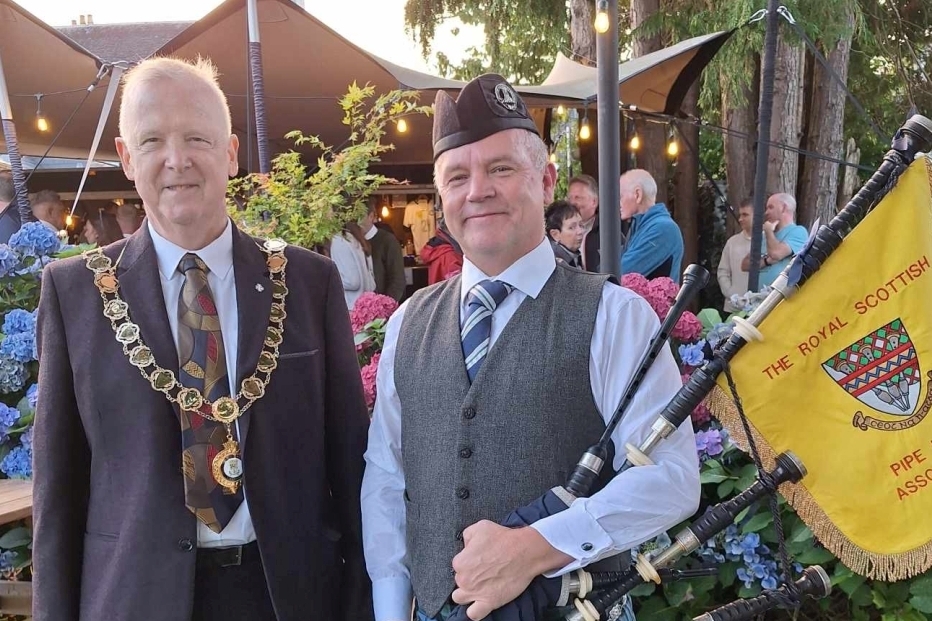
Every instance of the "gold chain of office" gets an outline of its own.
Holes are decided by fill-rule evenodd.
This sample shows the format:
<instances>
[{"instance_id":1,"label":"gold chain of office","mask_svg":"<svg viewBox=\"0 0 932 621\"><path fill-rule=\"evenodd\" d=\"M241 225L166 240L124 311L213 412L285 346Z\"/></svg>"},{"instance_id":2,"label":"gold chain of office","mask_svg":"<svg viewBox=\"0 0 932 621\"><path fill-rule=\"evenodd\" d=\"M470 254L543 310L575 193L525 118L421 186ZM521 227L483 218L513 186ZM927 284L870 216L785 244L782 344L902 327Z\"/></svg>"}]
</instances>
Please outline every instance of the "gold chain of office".
<instances>
[{"instance_id":1,"label":"gold chain of office","mask_svg":"<svg viewBox=\"0 0 932 621\"><path fill-rule=\"evenodd\" d=\"M184 410L225 425L228 438L223 450L216 456L212 469L218 483L234 491L238 488L241 471L233 474L240 466L238 443L233 439L231 425L256 401L262 397L273 372L278 365L279 349L284 337L285 301L288 291L285 282L285 269L287 262L284 252L287 244L278 238L265 241L260 247L266 255L266 261L270 275L273 299L264 341L255 372L242 381L238 394L233 397L224 396L211 402L205 398L199 390L182 386L173 371L158 366L151 349L142 341L140 327L131 320L129 305L119 296L119 282L115 273L116 267L100 248L87 251L83 254L87 268L94 273L94 280L103 301L103 314L111 323L115 335L130 363L137 368L153 389L164 394L169 401ZM238 464L231 471L227 462Z\"/></svg>"}]
</instances>

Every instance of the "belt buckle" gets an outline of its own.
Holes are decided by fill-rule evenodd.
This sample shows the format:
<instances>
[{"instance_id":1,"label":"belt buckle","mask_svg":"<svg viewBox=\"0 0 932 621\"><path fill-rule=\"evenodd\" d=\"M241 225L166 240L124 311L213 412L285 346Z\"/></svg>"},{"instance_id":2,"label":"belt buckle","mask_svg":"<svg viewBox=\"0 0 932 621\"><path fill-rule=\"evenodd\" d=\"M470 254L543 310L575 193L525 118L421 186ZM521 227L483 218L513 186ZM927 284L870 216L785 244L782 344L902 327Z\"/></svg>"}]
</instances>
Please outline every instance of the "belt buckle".
<instances>
[{"instance_id":1,"label":"belt buckle","mask_svg":"<svg viewBox=\"0 0 932 621\"><path fill-rule=\"evenodd\" d=\"M242 546L233 546L225 549L223 554L218 559L218 563L220 567L240 566L242 562Z\"/></svg>"}]
</instances>

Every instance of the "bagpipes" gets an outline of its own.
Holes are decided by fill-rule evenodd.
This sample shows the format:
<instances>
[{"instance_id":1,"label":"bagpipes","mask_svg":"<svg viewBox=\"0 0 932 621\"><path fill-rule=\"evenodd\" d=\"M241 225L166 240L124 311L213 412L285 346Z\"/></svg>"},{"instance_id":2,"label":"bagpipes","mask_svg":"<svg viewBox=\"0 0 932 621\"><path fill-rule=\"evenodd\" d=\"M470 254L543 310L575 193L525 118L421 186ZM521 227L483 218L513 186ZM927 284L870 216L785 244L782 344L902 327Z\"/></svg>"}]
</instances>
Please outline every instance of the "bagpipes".
<instances>
[{"instance_id":1,"label":"bagpipes","mask_svg":"<svg viewBox=\"0 0 932 621\"><path fill-rule=\"evenodd\" d=\"M772 291L747 319L734 317L735 331L712 352L711 358L695 371L653 423L650 434L640 446L626 445L626 460L619 473L631 467L651 464L650 452L681 425L714 388L721 373L729 374L727 365L748 342L763 339L757 328L780 303L791 296L818 270L852 230L880 202L919 153L932 151L932 120L915 114L898 130L879 168L839 213L827 224L821 227L772 285ZM563 618L574 621L597 621L641 584L706 574L705 570L675 571L670 566L731 525L740 513L765 496L773 498L780 484L798 482L807 473L799 458L787 451L777 457L775 468L768 473L760 467L758 481L732 499L709 508L699 519L676 535L675 542L649 559L641 555L630 569L620 572L589 572L581 569L556 578L536 577L519 597L491 613L487 618L496 621L537 621L547 609L572 605L572 610ZM621 402L598 443L586 450L564 486L553 488L534 501L512 512L499 523L507 527L523 527L568 508L576 498L589 497L610 453L611 435L624 415L648 370L669 339L670 333L689 302L708 281L708 272L694 264L684 272L683 284L672 307L643 356ZM775 607L798 608L804 596L825 597L831 587L827 575L820 567L806 568L801 578L748 600L738 600L699 617L695 621L737 621L753 617ZM467 621L466 606L456 606L449 621ZM756 463L760 464L751 440Z\"/></svg>"}]
</instances>

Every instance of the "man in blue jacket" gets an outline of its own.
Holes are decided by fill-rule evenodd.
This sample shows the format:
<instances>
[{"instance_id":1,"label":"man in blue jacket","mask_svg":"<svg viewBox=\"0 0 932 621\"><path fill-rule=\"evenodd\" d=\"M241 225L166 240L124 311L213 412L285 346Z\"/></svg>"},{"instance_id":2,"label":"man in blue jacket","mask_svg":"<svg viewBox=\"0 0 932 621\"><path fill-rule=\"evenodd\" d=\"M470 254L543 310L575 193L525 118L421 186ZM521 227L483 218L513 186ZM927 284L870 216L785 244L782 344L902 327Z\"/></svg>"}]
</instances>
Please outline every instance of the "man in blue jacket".
<instances>
[{"instance_id":1,"label":"man in blue jacket","mask_svg":"<svg viewBox=\"0 0 932 621\"><path fill-rule=\"evenodd\" d=\"M656 201L657 189L656 180L644 169L633 169L623 174L620 179L620 212L622 221L631 220L627 246L621 258L621 273L639 273L650 279L666 275L678 283L680 279L684 247L681 231L671 217L665 205Z\"/></svg>"}]
</instances>

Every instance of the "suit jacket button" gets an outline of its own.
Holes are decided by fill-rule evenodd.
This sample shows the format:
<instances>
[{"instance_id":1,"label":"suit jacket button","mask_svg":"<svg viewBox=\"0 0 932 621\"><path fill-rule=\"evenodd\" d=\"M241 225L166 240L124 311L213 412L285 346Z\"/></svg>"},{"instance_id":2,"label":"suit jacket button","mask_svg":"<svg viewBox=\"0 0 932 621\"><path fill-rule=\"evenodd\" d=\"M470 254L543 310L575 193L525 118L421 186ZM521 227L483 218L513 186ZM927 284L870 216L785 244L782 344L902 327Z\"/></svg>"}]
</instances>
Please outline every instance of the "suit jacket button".
<instances>
[{"instance_id":1,"label":"suit jacket button","mask_svg":"<svg viewBox=\"0 0 932 621\"><path fill-rule=\"evenodd\" d=\"M184 552L189 552L194 549L194 545L190 538L183 538L178 541L178 549Z\"/></svg>"},{"instance_id":2,"label":"suit jacket button","mask_svg":"<svg viewBox=\"0 0 932 621\"><path fill-rule=\"evenodd\" d=\"M469 490L467 488L463 487L464 488L459 488L457 491L457 495L460 499L464 499L464 500L469 498L470 494Z\"/></svg>"},{"instance_id":3,"label":"suit jacket button","mask_svg":"<svg viewBox=\"0 0 932 621\"><path fill-rule=\"evenodd\" d=\"M473 407L468 407L463 410L463 417L467 420L472 420L476 415L476 411Z\"/></svg>"},{"instance_id":4,"label":"suit jacket button","mask_svg":"<svg viewBox=\"0 0 932 621\"><path fill-rule=\"evenodd\" d=\"M459 454L461 458L467 459L471 457L472 455L472 451L470 448L466 447L466 448L461 449Z\"/></svg>"}]
</instances>

